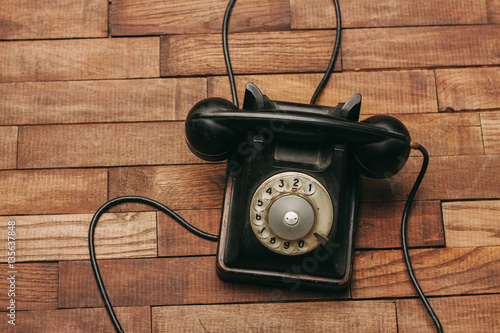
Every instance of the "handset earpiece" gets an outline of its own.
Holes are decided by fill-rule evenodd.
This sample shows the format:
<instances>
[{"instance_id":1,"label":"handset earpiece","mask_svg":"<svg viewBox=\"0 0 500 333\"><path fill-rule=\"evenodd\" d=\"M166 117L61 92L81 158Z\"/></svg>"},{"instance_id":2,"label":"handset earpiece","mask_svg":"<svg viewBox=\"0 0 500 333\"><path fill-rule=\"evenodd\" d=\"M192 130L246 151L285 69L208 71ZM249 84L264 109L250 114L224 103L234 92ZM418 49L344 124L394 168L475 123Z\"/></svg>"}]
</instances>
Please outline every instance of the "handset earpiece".
<instances>
[{"instance_id":1,"label":"handset earpiece","mask_svg":"<svg viewBox=\"0 0 500 333\"><path fill-rule=\"evenodd\" d=\"M190 149L197 157L210 161L220 161L228 158L235 148L235 145L241 141L241 133L221 124L214 119L197 117L205 113L213 113L239 110L234 104L222 98L208 98L199 102L192 108L187 116L185 124L185 137L187 144Z\"/></svg>"},{"instance_id":2,"label":"handset earpiece","mask_svg":"<svg viewBox=\"0 0 500 333\"><path fill-rule=\"evenodd\" d=\"M403 123L397 119L393 117L385 115L376 115L363 120L362 123L393 133L398 133L407 139L403 140L389 136L382 139L371 142L357 144L354 148L354 162L358 170L367 177L381 179L390 177L399 172L405 164L409 156L411 148L410 146L411 138L407 129Z\"/></svg>"}]
</instances>

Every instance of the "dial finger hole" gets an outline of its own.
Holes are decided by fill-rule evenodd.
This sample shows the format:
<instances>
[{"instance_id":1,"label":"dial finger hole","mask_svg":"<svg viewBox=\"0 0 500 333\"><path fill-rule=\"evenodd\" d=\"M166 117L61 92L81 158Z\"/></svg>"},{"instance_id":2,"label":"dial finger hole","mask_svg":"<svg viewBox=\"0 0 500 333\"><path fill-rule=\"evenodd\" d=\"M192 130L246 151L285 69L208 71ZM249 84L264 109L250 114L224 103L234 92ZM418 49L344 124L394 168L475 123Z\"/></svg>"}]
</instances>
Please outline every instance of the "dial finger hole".
<instances>
[{"instance_id":1,"label":"dial finger hole","mask_svg":"<svg viewBox=\"0 0 500 333\"><path fill-rule=\"evenodd\" d=\"M265 220L265 217L260 213L256 213L253 217L252 221L255 225L259 226L264 224Z\"/></svg>"},{"instance_id":2,"label":"dial finger hole","mask_svg":"<svg viewBox=\"0 0 500 333\"><path fill-rule=\"evenodd\" d=\"M275 184L274 187L275 190L279 192L284 192L286 189L287 188L286 183L284 179L278 179Z\"/></svg>"},{"instance_id":3,"label":"dial finger hole","mask_svg":"<svg viewBox=\"0 0 500 333\"><path fill-rule=\"evenodd\" d=\"M290 180L290 187L293 189L300 189L302 185L302 182L300 178L296 177L295 177Z\"/></svg>"},{"instance_id":4,"label":"dial finger hole","mask_svg":"<svg viewBox=\"0 0 500 333\"><path fill-rule=\"evenodd\" d=\"M254 207L258 212L262 212L264 211L266 206L264 200L260 199L258 199Z\"/></svg>"},{"instance_id":5,"label":"dial finger hole","mask_svg":"<svg viewBox=\"0 0 500 333\"><path fill-rule=\"evenodd\" d=\"M270 232L269 228L265 227L262 227L258 232L261 238L266 239L270 236Z\"/></svg>"},{"instance_id":6,"label":"dial finger hole","mask_svg":"<svg viewBox=\"0 0 500 333\"><path fill-rule=\"evenodd\" d=\"M269 243L270 247L274 248L278 248L281 244L280 238L279 240L276 236L272 236L271 238L270 236Z\"/></svg>"},{"instance_id":7,"label":"dial finger hole","mask_svg":"<svg viewBox=\"0 0 500 333\"><path fill-rule=\"evenodd\" d=\"M308 250L308 247L306 241L301 239L297 243L297 248L300 252L304 252Z\"/></svg>"},{"instance_id":8,"label":"dial finger hole","mask_svg":"<svg viewBox=\"0 0 500 333\"><path fill-rule=\"evenodd\" d=\"M316 186L311 182L306 182L303 188L303 192L307 195L313 195L316 191Z\"/></svg>"},{"instance_id":9,"label":"dial finger hole","mask_svg":"<svg viewBox=\"0 0 500 333\"><path fill-rule=\"evenodd\" d=\"M264 192L263 191L262 197L266 199L271 199L273 197L274 191L272 187L267 187Z\"/></svg>"}]
</instances>

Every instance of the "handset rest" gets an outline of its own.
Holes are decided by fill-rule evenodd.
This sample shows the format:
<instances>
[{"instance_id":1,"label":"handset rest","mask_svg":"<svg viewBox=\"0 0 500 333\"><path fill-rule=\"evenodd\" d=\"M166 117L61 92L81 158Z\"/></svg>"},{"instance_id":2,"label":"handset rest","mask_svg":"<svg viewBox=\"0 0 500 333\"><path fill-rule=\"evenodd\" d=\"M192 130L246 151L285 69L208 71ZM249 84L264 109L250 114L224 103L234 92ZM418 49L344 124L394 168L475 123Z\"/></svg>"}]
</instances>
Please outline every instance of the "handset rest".
<instances>
[{"instance_id":1,"label":"handset rest","mask_svg":"<svg viewBox=\"0 0 500 333\"><path fill-rule=\"evenodd\" d=\"M249 102L245 95L245 106L257 107L262 106L266 109L238 109L233 103L221 98L210 98L202 100L193 107L186 118L185 135L188 146L194 154L205 160L218 161L229 157L249 132L258 132L262 129L271 130L274 136L284 140L314 142L348 143L354 146L354 160L361 172L373 178L384 178L396 173L404 166L410 150L410 136L405 126L397 118L381 115L371 117L362 122L341 118L342 114L349 119L349 112L346 108L360 107L361 96L355 98L360 101L354 106L349 100L335 116L326 112L335 108L272 101L262 94L262 101Z\"/></svg>"},{"instance_id":2,"label":"handset rest","mask_svg":"<svg viewBox=\"0 0 500 333\"><path fill-rule=\"evenodd\" d=\"M405 135L365 124L361 122L355 122L322 114L318 114L295 111L288 112L284 110L280 111L274 110L254 110L250 111L242 110L230 110L208 111L197 113L188 118L189 126L198 128L207 127L216 127L216 131L224 130L241 134L263 128L268 128L284 139L305 141L323 142L327 141L344 143L349 142L354 144L371 142L391 138L396 139L409 143Z\"/></svg>"}]
</instances>

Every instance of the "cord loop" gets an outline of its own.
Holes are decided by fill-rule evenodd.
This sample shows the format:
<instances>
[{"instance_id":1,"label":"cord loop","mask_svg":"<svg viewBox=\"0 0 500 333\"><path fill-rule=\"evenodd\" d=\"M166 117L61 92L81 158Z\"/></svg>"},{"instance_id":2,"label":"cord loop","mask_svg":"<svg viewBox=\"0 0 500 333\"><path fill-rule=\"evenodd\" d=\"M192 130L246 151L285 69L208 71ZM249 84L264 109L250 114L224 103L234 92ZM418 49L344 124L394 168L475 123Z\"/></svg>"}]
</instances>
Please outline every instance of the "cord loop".
<instances>
[{"instance_id":1,"label":"cord loop","mask_svg":"<svg viewBox=\"0 0 500 333\"><path fill-rule=\"evenodd\" d=\"M315 104L319 96L328 82L332 72L340 49L341 39L341 32L342 28L340 8L338 0L333 0L336 14L336 37L331 59L323 77L316 89L311 99L310 104ZM236 0L230 0L226 9L223 21L222 36L224 58L228 75L232 96L233 102L239 109L239 104L234 76L229 53L228 44L228 27L231 13Z\"/></svg>"}]
</instances>

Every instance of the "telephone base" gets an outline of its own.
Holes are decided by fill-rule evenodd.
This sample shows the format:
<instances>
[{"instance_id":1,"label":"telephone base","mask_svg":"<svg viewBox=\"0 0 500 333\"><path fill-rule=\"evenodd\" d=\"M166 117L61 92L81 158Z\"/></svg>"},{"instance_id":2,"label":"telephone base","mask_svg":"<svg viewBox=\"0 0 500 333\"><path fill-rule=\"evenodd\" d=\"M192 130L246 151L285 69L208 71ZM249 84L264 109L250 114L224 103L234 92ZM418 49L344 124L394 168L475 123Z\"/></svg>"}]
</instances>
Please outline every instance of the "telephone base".
<instances>
[{"instance_id":1,"label":"telephone base","mask_svg":"<svg viewBox=\"0 0 500 333\"><path fill-rule=\"evenodd\" d=\"M331 292L342 292L347 288L351 280L353 269L354 242L355 222L357 218L358 190L358 178L356 173L349 182L349 187L345 189L345 194L341 210L343 210L341 216L342 220L338 222L335 238L319 246L305 255L290 257L283 256L283 265L275 265L271 258L269 263L257 257L255 264L246 263L244 259L235 260L234 252L241 250L236 248L238 242L231 238L239 237L231 229L230 212L231 206L228 200L234 194L233 177L229 175L227 181L224 205L222 214L220 235L217 253L216 268L217 275L224 281L273 286L282 289L296 290L300 289L319 290Z\"/></svg>"}]
</instances>

